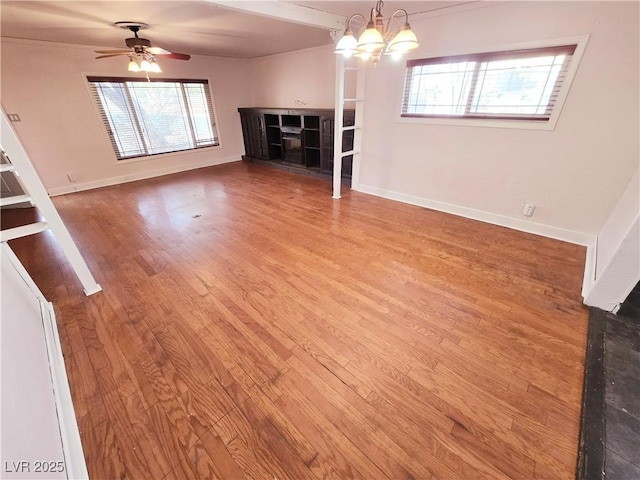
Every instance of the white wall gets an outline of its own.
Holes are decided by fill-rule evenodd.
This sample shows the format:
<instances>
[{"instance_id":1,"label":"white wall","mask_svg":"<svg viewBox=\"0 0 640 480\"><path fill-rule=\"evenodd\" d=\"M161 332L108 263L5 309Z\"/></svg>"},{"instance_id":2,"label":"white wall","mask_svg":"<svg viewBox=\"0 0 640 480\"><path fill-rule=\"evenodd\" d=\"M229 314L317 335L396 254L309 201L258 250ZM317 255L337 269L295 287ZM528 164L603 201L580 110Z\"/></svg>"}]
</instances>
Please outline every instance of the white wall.
<instances>
[{"instance_id":1,"label":"white wall","mask_svg":"<svg viewBox=\"0 0 640 480\"><path fill-rule=\"evenodd\" d=\"M422 46L410 58L418 58L495 48L511 44L542 41L590 34L589 41L555 131L416 124L399 122L398 115L404 78L404 62L395 63L386 57L377 67L367 69L362 159L359 190L582 244L588 244L599 231L639 162L639 4L635 2L489 2L476 8L467 8L451 14L414 16L410 20ZM296 107L295 99L309 100L310 106L333 108L335 62L330 46L271 57L251 62L255 103L259 106ZM529 219L521 214L525 202L537 205L534 216Z\"/></svg>"},{"instance_id":2,"label":"white wall","mask_svg":"<svg viewBox=\"0 0 640 480\"><path fill-rule=\"evenodd\" d=\"M623 190L617 203L598 234L597 249L597 264L595 278L598 279L610 263L622 243L622 239L626 237L635 221L639 218L640 211L640 170L636 170L634 174L624 190Z\"/></svg>"},{"instance_id":3,"label":"white wall","mask_svg":"<svg viewBox=\"0 0 640 480\"><path fill-rule=\"evenodd\" d=\"M636 284L640 281L640 174L637 169L631 180L623 192L607 220L598 234L595 251L595 268L586 269L585 276L585 287L583 293L586 304L598 307L608 311L617 311L619 304L623 302Z\"/></svg>"},{"instance_id":4,"label":"white wall","mask_svg":"<svg viewBox=\"0 0 640 480\"><path fill-rule=\"evenodd\" d=\"M495 48L506 44L545 40L587 34L591 36L555 131L543 131L398 123L397 118L404 75L404 65L385 62L367 72L361 188L387 196L403 196L411 201L567 240L586 244L600 229L638 164L639 154L639 4L635 2L509 2L425 19L411 19L411 24L422 45L411 57L418 58ZM527 223L521 213L525 202L537 205L535 215Z\"/></svg>"},{"instance_id":5,"label":"white wall","mask_svg":"<svg viewBox=\"0 0 640 480\"><path fill-rule=\"evenodd\" d=\"M1 478L67 478L67 471L58 421L44 331L40 302L13 266L3 246L0 263L2 292L2 301L0 307L1 357L1 441L2 445L0 463L3 473ZM36 472L37 461L52 461L55 472L50 473Z\"/></svg>"},{"instance_id":6,"label":"white wall","mask_svg":"<svg viewBox=\"0 0 640 480\"><path fill-rule=\"evenodd\" d=\"M262 58L251 61L254 105L243 105L250 106L284 108L334 108L335 104L334 90L335 76L335 56L333 52L334 46L330 45L306 49L286 54L280 54Z\"/></svg>"},{"instance_id":7,"label":"white wall","mask_svg":"<svg viewBox=\"0 0 640 480\"><path fill-rule=\"evenodd\" d=\"M21 122L12 124L29 154L47 190L54 194L113 183L196 167L240 159L244 150L237 107L253 103L247 61L209 57L195 56L188 61L164 60L160 62L166 77L208 79L214 100L221 146L194 151L154 156L141 161L117 162L106 133L86 84L86 75L128 76L126 58L95 59L94 47L88 47L2 38L1 79L2 105L6 112L20 114ZM71 184L65 175L71 171L77 179L77 184Z\"/></svg>"}]
</instances>

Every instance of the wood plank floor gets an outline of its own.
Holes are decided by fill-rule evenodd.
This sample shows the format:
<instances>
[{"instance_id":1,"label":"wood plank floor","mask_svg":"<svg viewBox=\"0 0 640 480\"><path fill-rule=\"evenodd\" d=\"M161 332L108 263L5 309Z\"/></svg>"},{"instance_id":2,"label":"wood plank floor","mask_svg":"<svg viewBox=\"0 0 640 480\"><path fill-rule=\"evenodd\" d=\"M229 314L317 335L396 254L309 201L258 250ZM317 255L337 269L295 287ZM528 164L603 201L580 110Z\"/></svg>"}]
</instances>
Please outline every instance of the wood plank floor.
<instances>
[{"instance_id":1,"label":"wood plank floor","mask_svg":"<svg viewBox=\"0 0 640 480\"><path fill-rule=\"evenodd\" d=\"M53 198L104 292L87 298L48 232L10 243L55 308L90 478L173 479L188 478L257 479L573 479L575 473L587 320L580 296L585 248L349 191L340 201L331 200L331 183L251 164L237 163ZM4 229L14 214L3 212Z\"/></svg>"}]
</instances>

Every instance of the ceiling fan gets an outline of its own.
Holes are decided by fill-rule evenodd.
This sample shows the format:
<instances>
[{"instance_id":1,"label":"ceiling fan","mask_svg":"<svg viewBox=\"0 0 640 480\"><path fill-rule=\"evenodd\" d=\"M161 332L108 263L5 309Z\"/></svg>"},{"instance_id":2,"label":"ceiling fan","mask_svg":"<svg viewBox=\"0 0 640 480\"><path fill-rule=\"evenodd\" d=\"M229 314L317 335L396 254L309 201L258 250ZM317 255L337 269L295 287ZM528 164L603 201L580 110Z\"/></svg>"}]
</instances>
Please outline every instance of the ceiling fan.
<instances>
[{"instance_id":1,"label":"ceiling fan","mask_svg":"<svg viewBox=\"0 0 640 480\"><path fill-rule=\"evenodd\" d=\"M129 29L135 36L125 39L126 46L130 49L106 50L94 51L100 55L95 58L99 59L126 55L130 57L129 67L129 71L161 72L160 68L156 62L156 57L183 60L189 60L191 55L180 53L175 53L159 47L153 47L148 39L142 38L137 35L140 30L149 28L148 24L137 22L129 22L124 21L115 23L116 26Z\"/></svg>"}]
</instances>

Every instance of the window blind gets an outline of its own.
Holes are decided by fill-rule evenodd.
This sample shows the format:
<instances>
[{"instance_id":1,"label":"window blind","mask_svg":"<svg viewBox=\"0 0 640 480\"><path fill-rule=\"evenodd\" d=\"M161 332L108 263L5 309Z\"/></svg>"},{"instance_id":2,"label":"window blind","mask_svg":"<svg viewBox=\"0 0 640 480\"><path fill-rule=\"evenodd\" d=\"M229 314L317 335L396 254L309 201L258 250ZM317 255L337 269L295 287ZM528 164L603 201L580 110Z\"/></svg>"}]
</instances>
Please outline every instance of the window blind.
<instances>
[{"instance_id":1,"label":"window blind","mask_svg":"<svg viewBox=\"0 0 640 480\"><path fill-rule=\"evenodd\" d=\"M549 120L565 80L576 45L566 45L555 47L440 57L407 61L401 116L426 117L430 116L462 118L466 117L479 118L536 120L543 121Z\"/></svg>"},{"instance_id":2,"label":"window blind","mask_svg":"<svg viewBox=\"0 0 640 480\"><path fill-rule=\"evenodd\" d=\"M117 158L123 159L199 148L219 144L213 112L213 104L207 80L155 79L151 81L116 77L87 77Z\"/></svg>"}]
</instances>

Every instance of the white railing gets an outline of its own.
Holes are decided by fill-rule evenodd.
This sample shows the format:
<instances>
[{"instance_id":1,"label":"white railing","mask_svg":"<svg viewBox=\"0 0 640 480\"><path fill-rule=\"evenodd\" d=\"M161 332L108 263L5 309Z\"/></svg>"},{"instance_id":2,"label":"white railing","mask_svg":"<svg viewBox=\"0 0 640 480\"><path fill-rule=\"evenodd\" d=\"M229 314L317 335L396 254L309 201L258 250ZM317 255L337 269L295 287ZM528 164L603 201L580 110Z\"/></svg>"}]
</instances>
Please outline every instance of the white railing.
<instances>
[{"instance_id":1,"label":"white railing","mask_svg":"<svg viewBox=\"0 0 640 480\"><path fill-rule=\"evenodd\" d=\"M358 60L353 57L350 61L356 66L347 66L345 58L341 55L336 55L336 62L334 143L333 156L333 199L341 199L342 166L344 157L352 156L352 168L351 189L359 189L359 178L362 141L362 130L365 88L365 81L366 65L358 65ZM354 97L346 97L345 89L346 77L348 73L356 73L356 91ZM344 126L344 108L353 105L355 112L354 125ZM343 140L345 131L353 131L353 147L348 151L343 152Z\"/></svg>"},{"instance_id":2,"label":"white railing","mask_svg":"<svg viewBox=\"0 0 640 480\"><path fill-rule=\"evenodd\" d=\"M2 243L23 236L38 233L47 228L52 232L84 289L85 295L91 295L102 290L95 280L45 189L26 151L3 110L0 120L0 145L6 154L9 164L3 165L2 171L10 171L16 174L26 194L3 199L1 205L8 205L26 202L30 202L37 207L46 221L2 232Z\"/></svg>"}]
</instances>

